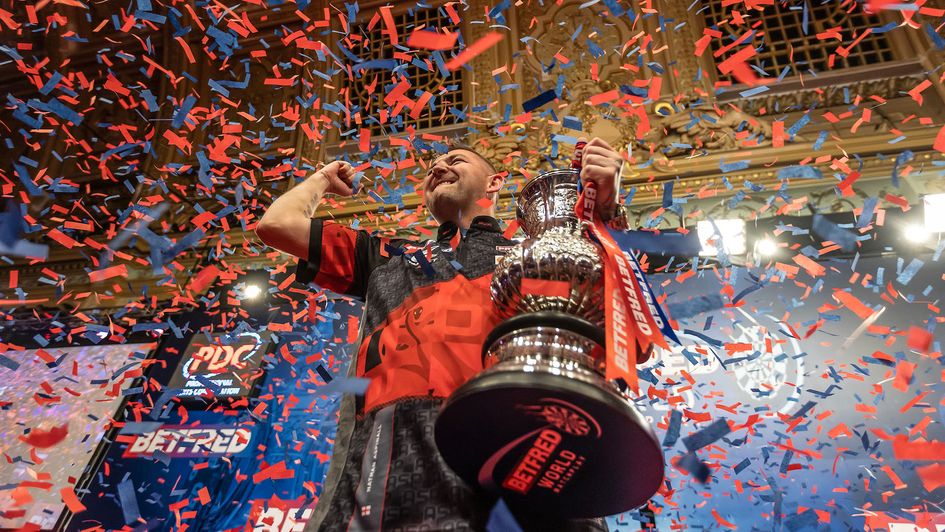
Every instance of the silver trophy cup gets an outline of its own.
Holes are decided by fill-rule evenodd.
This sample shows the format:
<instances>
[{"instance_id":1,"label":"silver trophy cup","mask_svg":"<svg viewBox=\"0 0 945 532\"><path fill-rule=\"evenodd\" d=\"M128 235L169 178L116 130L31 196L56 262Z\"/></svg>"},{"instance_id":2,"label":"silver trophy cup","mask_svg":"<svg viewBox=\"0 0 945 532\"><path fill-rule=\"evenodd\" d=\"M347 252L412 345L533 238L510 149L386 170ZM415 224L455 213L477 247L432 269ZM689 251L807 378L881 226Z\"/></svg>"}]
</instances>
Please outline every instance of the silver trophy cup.
<instances>
[{"instance_id":1,"label":"silver trophy cup","mask_svg":"<svg viewBox=\"0 0 945 532\"><path fill-rule=\"evenodd\" d=\"M661 487L664 471L662 450L651 428L616 384L605 379L604 300L604 262L601 248L587 236L585 223L576 217L578 170L568 169L543 173L526 184L517 200L517 218L528 238L514 247L500 260L490 285L496 312L504 319L484 341L483 370L454 392L447 400L436 422L435 439L443 459L469 484L501 496L511 506L565 518L594 517L616 514L643 505Z\"/></svg>"}]
</instances>

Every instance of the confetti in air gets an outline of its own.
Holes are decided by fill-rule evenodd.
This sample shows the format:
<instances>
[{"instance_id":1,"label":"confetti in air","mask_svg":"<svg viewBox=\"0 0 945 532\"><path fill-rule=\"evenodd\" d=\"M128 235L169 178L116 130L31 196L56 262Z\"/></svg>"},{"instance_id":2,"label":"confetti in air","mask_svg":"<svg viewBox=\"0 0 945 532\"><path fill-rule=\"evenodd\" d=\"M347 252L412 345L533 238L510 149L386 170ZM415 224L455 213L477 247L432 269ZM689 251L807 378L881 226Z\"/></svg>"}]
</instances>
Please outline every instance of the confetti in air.
<instances>
[{"instance_id":1,"label":"confetti in air","mask_svg":"<svg viewBox=\"0 0 945 532\"><path fill-rule=\"evenodd\" d=\"M616 203L627 206L633 230L614 235L619 246L634 249L681 342L637 368L641 393L631 399L655 429L668 468L661 491L643 508L608 518L612 530L651 524L657 529L850 530L945 526L945 361L941 348L945 203L934 203L945 190L945 12L940 2L699 0L499 1L371 3L294 0L0 0L0 189L4 202L0 211L0 451L0 528L50 527L71 514L69 530L142 529L180 530L299 529L312 516L336 441L347 437L336 423L338 410L359 401L373 383L348 371L361 329L361 301L296 281L296 260L261 243L253 230L271 202L334 159L351 163L356 196L325 196L315 215L374 235L384 258L409 262L431 280L437 272L431 245L437 227L424 202L423 179L433 159L459 140L490 159L507 181L496 200L480 199L482 208L494 207L507 237L517 234L514 200L529 177L567 164L578 136L606 138L626 160ZM503 501L491 510L490 529L517 526ZM463 260L447 261L462 276Z\"/></svg>"}]
</instances>

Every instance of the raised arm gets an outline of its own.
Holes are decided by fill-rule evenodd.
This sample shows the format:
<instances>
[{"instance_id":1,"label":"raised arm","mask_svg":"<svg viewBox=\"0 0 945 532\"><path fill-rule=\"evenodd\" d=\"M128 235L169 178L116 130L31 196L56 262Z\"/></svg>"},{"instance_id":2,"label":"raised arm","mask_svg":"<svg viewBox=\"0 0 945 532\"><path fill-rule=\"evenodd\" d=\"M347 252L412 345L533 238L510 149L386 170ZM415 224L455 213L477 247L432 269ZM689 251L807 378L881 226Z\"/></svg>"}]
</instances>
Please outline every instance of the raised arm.
<instances>
[{"instance_id":1,"label":"raised arm","mask_svg":"<svg viewBox=\"0 0 945 532\"><path fill-rule=\"evenodd\" d=\"M255 232L262 242L269 246L302 259L308 259L311 227L311 219L324 194L329 193L345 196L353 195L352 182L354 171L350 164L342 161L335 161L322 168L275 200L265 212L255 228Z\"/></svg>"}]
</instances>

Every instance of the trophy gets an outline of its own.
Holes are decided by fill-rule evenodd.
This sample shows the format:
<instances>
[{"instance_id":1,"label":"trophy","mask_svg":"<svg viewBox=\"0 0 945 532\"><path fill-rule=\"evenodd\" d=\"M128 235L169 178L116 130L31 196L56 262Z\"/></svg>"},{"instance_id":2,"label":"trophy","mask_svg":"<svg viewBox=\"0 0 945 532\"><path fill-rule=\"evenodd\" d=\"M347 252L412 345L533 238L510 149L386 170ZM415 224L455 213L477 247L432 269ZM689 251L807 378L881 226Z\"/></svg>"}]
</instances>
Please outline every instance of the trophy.
<instances>
[{"instance_id":1,"label":"trophy","mask_svg":"<svg viewBox=\"0 0 945 532\"><path fill-rule=\"evenodd\" d=\"M504 319L488 336L483 347L484 370L459 387L446 401L435 426L435 441L444 460L466 483L500 496L511 506L563 518L596 517L615 514L641 506L660 488L664 473L663 452L650 426L617 385L605 377L605 307L604 260L602 247L587 236L587 223L574 213L578 197L579 169L554 170L537 176L523 187L517 202L517 218L528 238L515 246L499 261L490 286L496 312Z\"/></svg>"}]
</instances>

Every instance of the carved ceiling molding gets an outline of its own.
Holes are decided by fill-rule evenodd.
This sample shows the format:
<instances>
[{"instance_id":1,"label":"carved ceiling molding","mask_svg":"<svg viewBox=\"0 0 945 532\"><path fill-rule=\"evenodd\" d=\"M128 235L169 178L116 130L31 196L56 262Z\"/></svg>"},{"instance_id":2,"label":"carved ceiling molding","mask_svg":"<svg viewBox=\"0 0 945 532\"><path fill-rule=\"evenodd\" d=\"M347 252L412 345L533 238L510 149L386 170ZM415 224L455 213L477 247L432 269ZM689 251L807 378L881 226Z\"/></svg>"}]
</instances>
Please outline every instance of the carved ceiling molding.
<instances>
[{"instance_id":1,"label":"carved ceiling molding","mask_svg":"<svg viewBox=\"0 0 945 532\"><path fill-rule=\"evenodd\" d=\"M823 108L846 105L850 105L856 96L877 96L886 100L900 98L928 76L920 73L840 83L824 87L815 87L811 88L797 87L796 90L771 92L748 98L737 98L737 106L747 113L757 116L764 108L768 112L784 112L789 109L804 110L814 107ZM736 99L734 93L731 97L719 98L723 101Z\"/></svg>"},{"instance_id":2,"label":"carved ceiling molding","mask_svg":"<svg viewBox=\"0 0 945 532\"><path fill-rule=\"evenodd\" d=\"M643 137L642 148L650 153L650 158L656 171L673 172L668 159L683 157L690 157L743 149L770 146L772 142L772 124L767 118L757 118L741 111L729 110L720 114L714 107L701 106L696 108L682 109L651 124L651 128ZM790 142L803 141L802 137L798 136Z\"/></svg>"},{"instance_id":3,"label":"carved ceiling molding","mask_svg":"<svg viewBox=\"0 0 945 532\"><path fill-rule=\"evenodd\" d=\"M649 50L659 50L658 54L647 51L647 61L656 61L664 65L671 65L672 71L663 74L664 83L663 94L670 98L680 95L690 95L695 96L696 92L711 92L708 77L703 73L700 81L695 81L701 67L705 69L705 61L695 54L695 42L702 37L700 25L693 20L702 16L692 14L699 9L693 8L691 2L676 0L656 0L658 16L649 16L645 21L648 34L656 36L656 43ZM640 2L635 2L638 12L644 9Z\"/></svg>"},{"instance_id":4,"label":"carved ceiling molding","mask_svg":"<svg viewBox=\"0 0 945 532\"><path fill-rule=\"evenodd\" d=\"M841 195L836 187L840 179L830 176L818 179L780 179L777 171L729 174L725 176L731 187L724 185L721 175L697 180L680 180L674 190L674 198L683 200L681 213L660 209L665 181L638 186L628 213L632 226L664 229L693 224L697 219L742 217L747 220L762 219L778 215L781 208L784 215L808 215L811 207L821 213L850 213L863 207L865 199L869 197L884 199L889 195L905 198L910 204L919 203L922 194L933 190L924 188L907 179L900 179L900 187L895 187L889 179L894 165L892 161L865 163L853 194L848 196ZM786 181L788 185L782 199L773 199ZM900 209L895 205L881 200L880 209ZM945 179L938 178L938 187L945 191ZM926 161L933 155L927 152L917 158ZM749 182L758 192L748 187ZM692 213L698 213L698 217L692 217ZM680 222L680 214L685 218Z\"/></svg>"},{"instance_id":5,"label":"carved ceiling molding","mask_svg":"<svg viewBox=\"0 0 945 532\"><path fill-rule=\"evenodd\" d=\"M528 37L523 46L526 53L522 55L521 66L524 70L526 94L537 94L540 88L537 82L546 89L556 84L558 75L545 72L554 63L566 78L565 89L571 96L571 101L580 101L592 94L596 94L598 82L591 79L588 66L594 62L599 64L599 79L613 84L628 83L628 72L620 68L622 64L621 56L611 49L631 39L632 30L626 19L613 17L607 20L601 15L607 11L602 4L581 8L581 2L570 1L557 4L547 3L544 7L533 4L518 14L518 32ZM588 40L607 52L600 61L595 58L588 51ZM571 38L580 27L582 31L576 40ZM568 62L564 63L560 58L566 58Z\"/></svg>"},{"instance_id":6,"label":"carved ceiling molding","mask_svg":"<svg viewBox=\"0 0 945 532\"><path fill-rule=\"evenodd\" d=\"M575 116L584 124L586 135L612 139L631 138L636 126L636 117L627 118L620 115L618 110L591 105L588 101L591 97L632 83L643 76L623 68L622 44L631 40L634 31L625 17L604 17L605 9L602 3L582 8L580 2L569 1L558 4L546 3L543 7L535 3L517 9L517 31L524 41L518 76L522 87L518 92L526 99L558 86L559 74L564 75L561 97L556 103L543 108L537 112L552 108L559 118L566 115ZM598 59L589 53L589 41L607 53ZM590 67L593 62L599 64L597 79L593 78ZM486 64L485 69L477 74L487 77L492 73ZM551 64L556 64L555 75L546 72ZM560 127L554 133L575 134ZM580 29L580 36L573 41L572 36Z\"/></svg>"}]
</instances>

